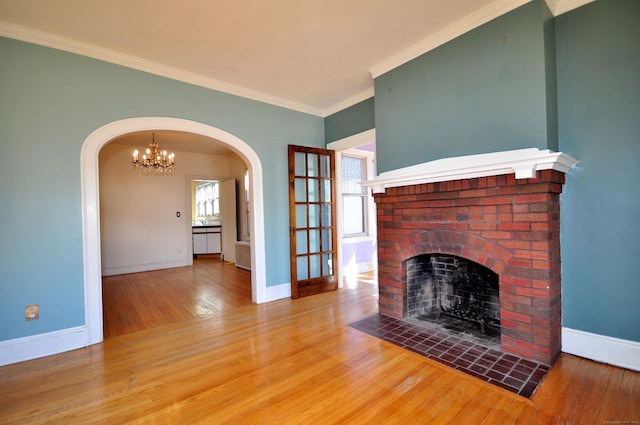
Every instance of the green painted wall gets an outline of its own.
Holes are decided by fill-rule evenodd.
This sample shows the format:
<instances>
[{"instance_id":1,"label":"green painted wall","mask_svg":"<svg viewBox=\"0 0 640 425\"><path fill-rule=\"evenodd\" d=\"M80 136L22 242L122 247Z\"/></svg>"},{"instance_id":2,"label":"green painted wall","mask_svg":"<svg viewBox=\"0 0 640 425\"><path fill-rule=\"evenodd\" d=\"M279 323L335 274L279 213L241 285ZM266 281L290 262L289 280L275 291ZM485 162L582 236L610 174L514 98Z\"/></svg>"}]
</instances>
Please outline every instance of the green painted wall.
<instances>
[{"instance_id":1,"label":"green painted wall","mask_svg":"<svg viewBox=\"0 0 640 425\"><path fill-rule=\"evenodd\" d=\"M548 120L548 100L555 104L555 98L547 99L548 94L553 95L554 82L547 79L548 73L553 77L553 63L547 64L545 46L553 35L544 19L551 15L543 0L534 1L469 32L375 79L375 119L377 146L378 171L382 172L441 158L514 149L536 147L544 149L557 145L553 121L550 126Z\"/></svg>"},{"instance_id":2,"label":"green painted wall","mask_svg":"<svg viewBox=\"0 0 640 425\"><path fill-rule=\"evenodd\" d=\"M287 144L324 147L324 119L317 117L206 89L72 54L0 37L0 283L0 341L83 325L84 311L80 182L80 151L82 143L92 131L110 122L132 117L161 116L183 118L207 124L224 130L242 139L258 153L263 165L267 287L289 282ZM24 305L40 303L41 317L38 321L24 322Z\"/></svg>"},{"instance_id":3,"label":"green painted wall","mask_svg":"<svg viewBox=\"0 0 640 425\"><path fill-rule=\"evenodd\" d=\"M374 98L373 97L343 110L335 113L325 118L325 140L326 144L375 128Z\"/></svg>"},{"instance_id":4,"label":"green painted wall","mask_svg":"<svg viewBox=\"0 0 640 425\"><path fill-rule=\"evenodd\" d=\"M556 18L558 70L559 128L560 149L579 160L578 168L569 173L562 198L562 233L563 323L566 327L640 342L640 275L638 265L640 258L640 139L640 2L636 0L599 0Z\"/></svg>"}]
</instances>

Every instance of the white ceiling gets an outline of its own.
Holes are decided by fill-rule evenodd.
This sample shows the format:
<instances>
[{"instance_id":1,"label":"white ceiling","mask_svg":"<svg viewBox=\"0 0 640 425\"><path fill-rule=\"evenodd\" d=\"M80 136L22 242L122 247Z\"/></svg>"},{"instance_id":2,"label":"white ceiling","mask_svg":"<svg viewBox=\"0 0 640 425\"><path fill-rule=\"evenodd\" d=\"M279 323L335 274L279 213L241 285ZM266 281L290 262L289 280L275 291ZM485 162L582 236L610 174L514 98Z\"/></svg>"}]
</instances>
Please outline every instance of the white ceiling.
<instances>
[{"instance_id":1,"label":"white ceiling","mask_svg":"<svg viewBox=\"0 0 640 425\"><path fill-rule=\"evenodd\" d=\"M0 0L0 35L37 43L79 53L223 91L322 116L335 112L373 95L373 75L378 75L485 22L528 2L530 0L182 0ZM559 0L575 3L589 0Z\"/></svg>"}]
</instances>

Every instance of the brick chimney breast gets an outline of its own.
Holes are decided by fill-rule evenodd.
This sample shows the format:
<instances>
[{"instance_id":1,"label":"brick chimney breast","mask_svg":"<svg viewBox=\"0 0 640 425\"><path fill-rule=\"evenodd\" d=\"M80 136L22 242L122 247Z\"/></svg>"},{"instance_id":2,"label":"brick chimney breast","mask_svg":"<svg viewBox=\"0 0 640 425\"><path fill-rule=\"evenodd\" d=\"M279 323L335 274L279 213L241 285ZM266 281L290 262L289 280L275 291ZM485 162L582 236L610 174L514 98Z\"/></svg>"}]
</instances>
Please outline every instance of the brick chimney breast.
<instances>
[{"instance_id":1,"label":"brick chimney breast","mask_svg":"<svg viewBox=\"0 0 640 425\"><path fill-rule=\"evenodd\" d=\"M436 168L431 162L384 174L365 184L373 188L377 211L378 247L379 314L404 319L407 313L407 260L420 255L445 254L472 260L499 275L500 323L501 351L551 365L561 351L560 197L566 172L577 162L566 155L531 149L521 150L436 161ZM505 159L509 153L517 159L514 166Z\"/></svg>"}]
</instances>

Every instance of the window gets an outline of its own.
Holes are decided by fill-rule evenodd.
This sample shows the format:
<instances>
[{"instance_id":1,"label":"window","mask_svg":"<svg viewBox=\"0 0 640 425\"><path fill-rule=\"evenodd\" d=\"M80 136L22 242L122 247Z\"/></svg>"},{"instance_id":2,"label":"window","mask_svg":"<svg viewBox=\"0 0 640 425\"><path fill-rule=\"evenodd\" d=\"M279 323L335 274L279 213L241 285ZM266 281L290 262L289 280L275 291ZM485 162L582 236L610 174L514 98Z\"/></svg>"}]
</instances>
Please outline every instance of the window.
<instances>
[{"instance_id":1,"label":"window","mask_svg":"<svg viewBox=\"0 0 640 425\"><path fill-rule=\"evenodd\" d=\"M213 217L220 214L220 202L219 181L197 181L195 188L196 215L199 220Z\"/></svg>"},{"instance_id":2,"label":"window","mask_svg":"<svg viewBox=\"0 0 640 425\"><path fill-rule=\"evenodd\" d=\"M342 155L341 162L341 177L343 208L343 218L344 236L349 236L362 235L366 234L367 224L367 190L360 185L360 182L367 179L366 170L366 159L364 158L346 155Z\"/></svg>"}]
</instances>

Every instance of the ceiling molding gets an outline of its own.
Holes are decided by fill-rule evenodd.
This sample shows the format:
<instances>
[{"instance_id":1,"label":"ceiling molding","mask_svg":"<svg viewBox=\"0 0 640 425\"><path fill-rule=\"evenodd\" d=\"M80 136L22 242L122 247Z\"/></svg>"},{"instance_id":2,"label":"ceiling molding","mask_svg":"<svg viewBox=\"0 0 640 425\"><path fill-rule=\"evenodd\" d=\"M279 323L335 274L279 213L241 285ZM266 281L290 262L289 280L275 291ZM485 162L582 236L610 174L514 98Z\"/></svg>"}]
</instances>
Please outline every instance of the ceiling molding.
<instances>
[{"instance_id":1,"label":"ceiling molding","mask_svg":"<svg viewBox=\"0 0 640 425\"><path fill-rule=\"evenodd\" d=\"M0 36L6 37L52 48L108 62L141 71L218 91L285 108L317 116L324 116L321 109L225 82L209 78L193 73L105 48L44 32L0 21Z\"/></svg>"},{"instance_id":2,"label":"ceiling molding","mask_svg":"<svg viewBox=\"0 0 640 425\"><path fill-rule=\"evenodd\" d=\"M372 81L372 86L355 95L341 101L322 111L322 116L326 117L370 98L375 96L374 90L373 83Z\"/></svg>"},{"instance_id":3,"label":"ceiling molding","mask_svg":"<svg viewBox=\"0 0 640 425\"><path fill-rule=\"evenodd\" d=\"M497 0L489 5L445 28L385 60L369 69L369 71L374 79L387 72L398 67L482 25L529 2L531 0Z\"/></svg>"},{"instance_id":4,"label":"ceiling molding","mask_svg":"<svg viewBox=\"0 0 640 425\"><path fill-rule=\"evenodd\" d=\"M76 40L6 22L0 20L0 36L6 37L52 48L100 60L213 90L288 109L324 118L374 96L373 80L368 88L326 108L316 107L244 87L207 77L180 69ZM374 79L381 75L454 39L488 22L533 0L497 0L485 7L377 64L370 68L369 72ZM553 15L558 16L595 0L545 0Z\"/></svg>"},{"instance_id":5,"label":"ceiling molding","mask_svg":"<svg viewBox=\"0 0 640 425\"><path fill-rule=\"evenodd\" d=\"M385 73L402 65L472 30L490 21L530 2L532 0L497 0L489 5L447 27L383 61L368 70L374 79ZM557 16L579 7L595 0L545 0L553 15Z\"/></svg>"},{"instance_id":6,"label":"ceiling molding","mask_svg":"<svg viewBox=\"0 0 640 425\"><path fill-rule=\"evenodd\" d=\"M596 0L545 0L553 15L558 16L592 2Z\"/></svg>"}]
</instances>

